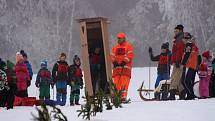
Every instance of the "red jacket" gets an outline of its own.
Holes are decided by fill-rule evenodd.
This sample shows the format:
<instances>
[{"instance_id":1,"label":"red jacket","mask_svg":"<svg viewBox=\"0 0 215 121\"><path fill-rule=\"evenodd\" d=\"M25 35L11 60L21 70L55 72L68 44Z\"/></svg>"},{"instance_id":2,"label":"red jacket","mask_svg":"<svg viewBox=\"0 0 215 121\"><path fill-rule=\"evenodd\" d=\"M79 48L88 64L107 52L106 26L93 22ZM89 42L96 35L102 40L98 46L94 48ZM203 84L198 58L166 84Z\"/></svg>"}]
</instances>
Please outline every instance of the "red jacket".
<instances>
[{"instance_id":1,"label":"red jacket","mask_svg":"<svg viewBox=\"0 0 215 121\"><path fill-rule=\"evenodd\" d=\"M173 42L172 53L171 60L171 64L174 63L181 63L182 58L184 53L184 48L185 46L182 40L174 40Z\"/></svg>"},{"instance_id":2,"label":"red jacket","mask_svg":"<svg viewBox=\"0 0 215 121\"><path fill-rule=\"evenodd\" d=\"M18 63L15 65L15 69L17 80L17 90L19 91L23 91L27 90L27 86L28 88L27 83L29 80L30 82L30 76L26 66L26 64L22 63Z\"/></svg>"}]
</instances>

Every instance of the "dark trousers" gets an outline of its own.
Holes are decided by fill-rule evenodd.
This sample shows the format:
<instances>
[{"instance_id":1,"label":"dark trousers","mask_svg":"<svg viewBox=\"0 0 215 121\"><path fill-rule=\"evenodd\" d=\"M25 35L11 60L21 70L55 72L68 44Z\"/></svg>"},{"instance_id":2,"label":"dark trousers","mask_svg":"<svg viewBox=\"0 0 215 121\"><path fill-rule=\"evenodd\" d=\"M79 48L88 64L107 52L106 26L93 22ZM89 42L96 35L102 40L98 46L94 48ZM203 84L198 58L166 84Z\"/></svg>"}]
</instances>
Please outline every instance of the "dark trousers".
<instances>
[{"instance_id":1,"label":"dark trousers","mask_svg":"<svg viewBox=\"0 0 215 121\"><path fill-rule=\"evenodd\" d=\"M194 99L195 97L193 89L195 79L196 71L196 70L189 68L184 67L183 69L182 78L182 83L184 87L185 96L186 94L187 96L186 100L187 99Z\"/></svg>"},{"instance_id":2,"label":"dark trousers","mask_svg":"<svg viewBox=\"0 0 215 121\"><path fill-rule=\"evenodd\" d=\"M6 103L7 103L7 107L8 109L12 109L13 108L13 104L15 99L16 85L17 84L9 84L10 89L7 93L7 97L5 98L7 98Z\"/></svg>"},{"instance_id":3,"label":"dark trousers","mask_svg":"<svg viewBox=\"0 0 215 121\"><path fill-rule=\"evenodd\" d=\"M0 107L5 107L5 105L6 103L8 90L4 89L0 91Z\"/></svg>"}]
</instances>

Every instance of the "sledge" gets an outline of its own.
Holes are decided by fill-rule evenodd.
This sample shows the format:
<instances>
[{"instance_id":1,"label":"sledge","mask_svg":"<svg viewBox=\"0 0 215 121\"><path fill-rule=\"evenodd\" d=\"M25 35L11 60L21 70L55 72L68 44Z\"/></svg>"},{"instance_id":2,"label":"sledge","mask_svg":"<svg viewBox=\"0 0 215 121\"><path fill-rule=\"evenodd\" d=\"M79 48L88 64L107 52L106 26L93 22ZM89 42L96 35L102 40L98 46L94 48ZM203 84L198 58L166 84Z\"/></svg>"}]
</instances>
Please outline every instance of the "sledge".
<instances>
[{"instance_id":1,"label":"sledge","mask_svg":"<svg viewBox=\"0 0 215 121\"><path fill-rule=\"evenodd\" d=\"M157 88L155 89L145 89L144 86L144 80L142 83L139 89L137 90L139 93L140 98L144 101L157 101L157 99L153 98L150 97L150 94L153 93L153 94L156 93L163 93L161 92L165 91L169 92L169 89L171 81L169 80L164 80L160 81L160 82Z\"/></svg>"}]
</instances>

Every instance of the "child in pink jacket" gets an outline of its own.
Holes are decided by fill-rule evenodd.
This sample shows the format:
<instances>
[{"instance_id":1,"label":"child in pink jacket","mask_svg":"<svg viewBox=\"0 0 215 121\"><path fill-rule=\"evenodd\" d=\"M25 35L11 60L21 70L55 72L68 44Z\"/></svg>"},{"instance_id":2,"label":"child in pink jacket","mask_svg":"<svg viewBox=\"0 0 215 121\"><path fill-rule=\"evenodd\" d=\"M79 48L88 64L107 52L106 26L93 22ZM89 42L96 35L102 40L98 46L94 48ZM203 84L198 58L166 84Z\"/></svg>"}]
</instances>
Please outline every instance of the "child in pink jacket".
<instances>
[{"instance_id":1,"label":"child in pink jacket","mask_svg":"<svg viewBox=\"0 0 215 121\"><path fill-rule=\"evenodd\" d=\"M199 69L198 74L200 79L199 82L199 88L200 98L205 98L209 97L209 81L207 77L208 75L207 69L207 65L202 63L202 65L201 63Z\"/></svg>"}]
</instances>

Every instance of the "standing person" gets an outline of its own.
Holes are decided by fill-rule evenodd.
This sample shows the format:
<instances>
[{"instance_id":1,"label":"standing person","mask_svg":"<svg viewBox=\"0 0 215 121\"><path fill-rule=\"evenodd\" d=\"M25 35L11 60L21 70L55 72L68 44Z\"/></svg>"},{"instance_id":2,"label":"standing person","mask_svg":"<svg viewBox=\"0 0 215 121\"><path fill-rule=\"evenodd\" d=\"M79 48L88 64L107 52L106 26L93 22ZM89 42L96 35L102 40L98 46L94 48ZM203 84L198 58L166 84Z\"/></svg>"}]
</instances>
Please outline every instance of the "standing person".
<instances>
[{"instance_id":1,"label":"standing person","mask_svg":"<svg viewBox=\"0 0 215 121\"><path fill-rule=\"evenodd\" d=\"M205 99L203 98L208 98L209 96L209 91L208 87L209 85L209 81L207 77L208 75L207 65L203 63L202 64L201 63L198 71L199 79L200 79L199 82L199 88L200 98Z\"/></svg>"},{"instance_id":2,"label":"standing person","mask_svg":"<svg viewBox=\"0 0 215 121\"><path fill-rule=\"evenodd\" d=\"M149 51L150 57L152 61L158 61L157 73L157 77L155 85L155 89L157 88L161 80L169 80L170 76L169 77L170 73L169 75L170 66L171 52L169 50L169 43L167 42L168 43L163 43L161 47L161 53L159 55L155 56L154 57L152 49L150 46ZM155 91L154 97L155 95L155 99L160 100L160 93L156 93ZM165 100L167 99L167 94L162 93L164 94L162 94L162 99Z\"/></svg>"},{"instance_id":3,"label":"standing person","mask_svg":"<svg viewBox=\"0 0 215 121\"><path fill-rule=\"evenodd\" d=\"M7 78L6 72L7 66L6 68L6 63L0 59L0 107L4 107L6 103L6 99L8 92L10 88L9 89Z\"/></svg>"},{"instance_id":4,"label":"standing person","mask_svg":"<svg viewBox=\"0 0 215 121\"><path fill-rule=\"evenodd\" d=\"M131 72L133 60L133 48L132 44L131 44L126 40L126 36L125 33L122 32L117 35L118 43L112 48L112 52L111 56L113 65L113 72L112 77L113 75L113 81L116 86L117 89L120 90L124 90L123 94L122 95L122 101L126 101L128 90L129 85L131 76Z\"/></svg>"},{"instance_id":5,"label":"standing person","mask_svg":"<svg viewBox=\"0 0 215 121\"><path fill-rule=\"evenodd\" d=\"M212 62L212 68L213 68L210 80L209 89L209 96L211 97L215 97L215 57Z\"/></svg>"},{"instance_id":6,"label":"standing person","mask_svg":"<svg viewBox=\"0 0 215 121\"><path fill-rule=\"evenodd\" d=\"M181 62L184 51L184 44L182 40L184 36L183 27L184 29L183 25L177 25L175 28L175 32L174 30L175 35L173 41L172 54L171 58L171 62L173 66L173 69L170 80L171 80L170 89L170 93L169 100L175 100L175 96L177 91L181 92L183 89L182 83L181 82L181 78L183 70L183 67L181 66Z\"/></svg>"},{"instance_id":7,"label":"standing person","mask_svg":"<svg viewBox=\"0 0 215 121\"><path fill-rule=\"evenodd\" d=\"M65 53L61 53L59 58L59 62L58 60L56 64L55 62L52 72L52 77L54 81L55 84L56 82L57 97L56 95L57 103L58 101L60 105L64 106L66 103L67 87L69 72L68 74L68 69L69 67L66 61L66 55Z\"/></svg>"},{"instance_id":8,"label":"standing person","mask_svg":"<svg viewBox=\"0 0 215 121\"><path fill-rule=\"evenodd\" d=\"M70 99L70 105L73 106L75 105L73 104L80 105L79 103L80 95L80 89L83 89L83 81L82 77L83 77L81 68L80 67L81 63L80 59L76 54L73 59L73 65L70 65L69 70L70 75L69 78L71 88Z\"/></svg>"},{"instance_id":9,"label":"standing person","mask_svg":"<svg viewBox=\"0 0 215 121\"><path fill-rule=\"evenodd\" d=\"M195 97L193 89L195 79L198 63L198 49L195 43L195 41L192 37L190 33L186 32L185 34L184 32L185 49L184 55L182 60L183 70L182 79L182 83L184 87L184 90L181 92L180 99L185 99L186 94L187 95L186 100L191 100L195 98Z\"/></svg>"},{"instance_id":10,"label":"standing person","mask_svg":"<svg viewBox=\"0 0 215 121\"><path fill-rule=\"evenodd\" d=\"M16 84L17 88L17 91L16 96L21 97L28 97L27 89L28 85L28 84L30 80L29 72L28 72L26 64L24 63L24 59L22 55L21 56L20 52L17 52L16 55L16 60L15 71L17 80Z\"/></svg>"},{"instance_id":11,"label":"standing person","mask_svg":"<svg viewBox=\"0 0 215 121\"><path fill-rule=\"evenodd\" d=\"M50 98L50 85L51 85L53 89L53 84L51 76L51 72L47 69L47 60L46 62L45 60L41 62L41 68L38 73L36 79L35 85L39 88L39 93L40 91L39 98L41 100L49 100Z\"/></svg>"},{"instance_id":12,"label":"standing person","mask_svg":"<svg viewBox=\"0 0 215 121\"><path fill-rule=\"evenodd\" d=\"M204 68L207 68L203 70L202 68L202 74L200 69L199 72L200 70L199 75L199 76L203 77L199 79L202 80L199 85L200 93L201 98L208 98L209 96L209 82L211 78L212 70L212 56L210 52L211 51L206 51L202 53L202 59L203 57L202 65L204 65Z\"/></svg>"},{"instance_id":13,"label":"standing person","mask_svg":"<svg viewBox=\"0 0 215 121\"><path fill-rule=\"evenodd\" d=\"M15 99L16 87L16 74L14 68L15 65L11 62L12 61L7 60L7 71L6 69L7 76L8 84L10 88L9 92L8 90L7 101L7 105L8 103L7 108L7 109L11 109L13 108L13 104Z\"/></svg>"},{"instance_id":14,"label":"standing person","mask_svg":"<svg viewBox=\"0 0 215 121\"><path fill-rule=\"evenodd\" d=\"M101 81L103 81L101 77L102 75L102 70L101 70L103 65L105 64L103 63L102 62L101 48L100 47L96 47L94 50L94 51L90 56L90 64L91 68L92 80L93 92L95 96L97 89L104 89L104 87L102 87L103 85L102 86Z\"/></svg>"}]
</instances>

